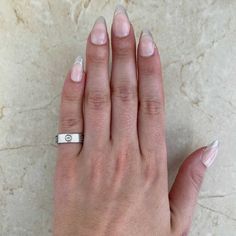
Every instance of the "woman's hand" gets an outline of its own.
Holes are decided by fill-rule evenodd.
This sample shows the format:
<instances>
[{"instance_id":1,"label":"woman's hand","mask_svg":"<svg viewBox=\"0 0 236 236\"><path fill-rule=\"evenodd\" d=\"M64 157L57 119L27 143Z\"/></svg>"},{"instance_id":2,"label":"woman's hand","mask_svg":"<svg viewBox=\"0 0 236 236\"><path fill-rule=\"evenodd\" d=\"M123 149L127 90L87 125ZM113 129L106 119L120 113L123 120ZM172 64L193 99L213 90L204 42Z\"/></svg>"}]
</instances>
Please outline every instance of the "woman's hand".
<instances>
[{"instance_id":1,"label":"woman's hand","mask_svg":"<svg viewBox=\"0 0 236 236\"><path fill-rule=\"evenodd\" d=\"M213 162L218 150L218 142L198 150L189 156L180 169L170 193L168 193L167 153L166 148L164 120L164 98L160 59L158 51L150 33L146 30L141 35L138 46L136 59L136 49L134 32L125 11L122 7L118 7L114 15L111 34L112 52L112 64L111 77L109 73L109 40L105 22L101 16L96 22L88 38L86 56L86 72L83 72L83 64L81 56L76 61L65 81L62 94L59 133L84 133L84 144L76 144L68 143L58 145L58 159L55 177L55 203L54 236L70 236L74 235L83 236L154 236L187 235L191 222L193 210L206 168Z\"/></svg>"}]
</instances>

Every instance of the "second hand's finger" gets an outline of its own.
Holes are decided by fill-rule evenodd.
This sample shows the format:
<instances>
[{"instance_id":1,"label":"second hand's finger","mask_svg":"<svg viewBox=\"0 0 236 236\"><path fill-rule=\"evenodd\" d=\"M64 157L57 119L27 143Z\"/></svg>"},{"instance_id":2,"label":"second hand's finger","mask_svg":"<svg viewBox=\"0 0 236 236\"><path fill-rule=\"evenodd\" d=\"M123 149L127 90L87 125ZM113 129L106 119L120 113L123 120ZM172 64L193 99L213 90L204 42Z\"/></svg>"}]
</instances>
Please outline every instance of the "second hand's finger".
<instances>
[{"instance_id":1,"label":"second hand's finger","mask_svg":"<svg viewBox=\"0 0 236 236\"><path fill-rule=\"evenodd\" d=\"M171 212L172 214L172 229L175 233L175 235L187 235L191 224L194 208L197 202L197 199L200 189L206 170L213 162L218 152L218 141L215 141L207 147L201 148L196 151L189 156L184 162L180 168L178 174L172 187L169 195Z\"/></svg>"}]
</instances>

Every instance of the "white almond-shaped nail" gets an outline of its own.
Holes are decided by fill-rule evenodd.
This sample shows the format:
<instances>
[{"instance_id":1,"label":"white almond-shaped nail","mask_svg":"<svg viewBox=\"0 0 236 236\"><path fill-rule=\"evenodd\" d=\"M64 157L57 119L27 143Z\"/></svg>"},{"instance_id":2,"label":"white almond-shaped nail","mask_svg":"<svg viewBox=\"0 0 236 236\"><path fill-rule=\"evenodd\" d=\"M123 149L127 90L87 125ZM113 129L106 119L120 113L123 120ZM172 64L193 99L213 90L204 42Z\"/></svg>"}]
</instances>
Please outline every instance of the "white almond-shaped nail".
<instances>
[{"instance_id":1,"label":"white almond-shaped nail","mask_svg":"<svg viewBox=\"0 0 236 236\"><path fill-rule=\"evenodd\" d=\"M72 68L71 75L71 77L72 81L76 82L80 82L82 80L83 74L83 59L80 55L79 57L77 57Z\"/></svg>"},{"instance_id":2,"label":"white almond-shaped nail","mask_svg":"<svg viewBox=\"0 0 236 236\"><path fill-rule=\"evenodd\" d=\"M216 140L206 147L206 149L205 149L201 158L202 163L208 168L209 167L212 165L218 153L219 147L219 142L220 141Z\"/></svg>"},{"instance_id":3,"label":"white almond-shaped nail","mask_svg":"<svg viewBox=\"0 0 236 236\"><path fill-rule=\"evenodd\" d=\"M148 30L143 30L141 34L140 41L140 55L144 57L149 57L153 55L155 47L153 40L153 38L151 32Z\"/></svg>"},{"instance_id":4,"label":"white almond-shaped nail","mask_svg":"<svg viewBox=\"0 0 236 236\"><path fill-rule=\"evenodd\" d=\"M115 35L115 36L120 37L125 37L129 35L130 29L130 22L125 8L121 5L117 5L117 6L114 13L113 22L113 31Z\"/></svg>"},{"instance_id":5,"label":"white almond-shaped nail","mask_svg":"<svg viewBox=\"0 0 236 236\"><path fill-rule=\"evenodd\" d=\"M107 41L107 33L106 22L104 18L105 17L100 16L96 21L91 32L91 42L96 45L102 45L106 43Z\"/></svg>"}]
</instances>

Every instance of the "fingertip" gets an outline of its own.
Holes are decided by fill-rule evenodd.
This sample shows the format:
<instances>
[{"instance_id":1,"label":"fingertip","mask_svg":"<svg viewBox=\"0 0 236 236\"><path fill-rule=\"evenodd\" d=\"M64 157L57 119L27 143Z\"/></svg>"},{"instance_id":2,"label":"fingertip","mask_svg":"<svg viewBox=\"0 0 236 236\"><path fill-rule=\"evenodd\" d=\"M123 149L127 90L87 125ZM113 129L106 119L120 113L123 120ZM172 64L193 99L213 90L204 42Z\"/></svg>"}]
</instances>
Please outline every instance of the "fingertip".
<instances>
[{"instance_id":1,"label":"fingertip","mask_svg":"<svg viewBox=\"0 0 236 236\"><path fill-rule=\"evenodd\" d=\"M206 147L205 147L203 152L201 158L202 163L208 168L212 165L218 153L219 149L219 142L220 141L216 140L210 144Z\"/></svg>"},{"instance_id":2,"label":"fingertip","mask_svg":"<svg viewBox=\"0 0 236 236\"><path fill-rule=\"evenodd\" d=\"M152 57L155 52L155 44L153 38L153 37L150 31L146 29L142 30L139 40L139 55L143 57Z\"/></svg>"},{"instance_id":3,"label":"fingertip","mask_svg":"<svg viewBox=\"0 0 236 236\"><path fill-rule=\"evenodd\" d=\"M186 158L182 164L180 169L183 168L188 168L193 167L193 168L197 166L201 167L205 167L206 166L202 165L201 158L203 154L205 147L206 146L199 148L193 152Z\"/></svg>"},{"instance_id":4,"label":"fingertip","mask_svg":"<svg viewBox=\"0 0 236 236\"><path fill-rule=\"evenodd\" d=\"M75 61L70 71L70 78L73 82L77 82L78 83L82 81L84 74L84 66L83 57L79 56L78 56Z\"/></svg>"},{"instance_id":5,"label":"fingertip","mask_svg":"<svg viewBox=\"0 0 236 236\"><path fill-rule=\"evenodd\" d=\"M131 26L129 18L126 10L122 5L118 4L115 10L113 18L112 28L112 32L115 37L122 38L126 37L130 34L131 28Z\"/></svg>"},{"instance_id":6,"label":"fingertip","mask_svg":"<svg viewBox=\"0 0 236 236\"><path fill-rule=\"evenodd\" d=\"M157 47L152 34L149 30L145 29L141 32L138 47L138 57L139 73L144 77L151 76L155 76L159 79L162 79L162 75L161 62L160 55Z\"/></svg>"},{"instance_id":7,"label":"fingertip","mask_svg":"<svg viewBox=\"0 0 236 236\"><path fill-rule=\"evenodd\" d=\"M204 146L196 150L187 157L189 158L186 159L182 165L183 167L191 165L198 166L204 170L205 170L211 166L217 156L219 149L219 142L220 141L216 140L215 141L206 146Z\"/></svg>"},{"instance_id":8,"label":"fingertip","mask_svg":"<svg viewBox=\"0 0 236 236\"><path fill-rule=\"evenodd\" d=\"M108 37L106 21L104 17L103 16L99 16L101 17L98 17L94 24L94 25L90 34L89 41L93 44L99 46L106 45L108 42Z\"/></svg>"}]
</instances>

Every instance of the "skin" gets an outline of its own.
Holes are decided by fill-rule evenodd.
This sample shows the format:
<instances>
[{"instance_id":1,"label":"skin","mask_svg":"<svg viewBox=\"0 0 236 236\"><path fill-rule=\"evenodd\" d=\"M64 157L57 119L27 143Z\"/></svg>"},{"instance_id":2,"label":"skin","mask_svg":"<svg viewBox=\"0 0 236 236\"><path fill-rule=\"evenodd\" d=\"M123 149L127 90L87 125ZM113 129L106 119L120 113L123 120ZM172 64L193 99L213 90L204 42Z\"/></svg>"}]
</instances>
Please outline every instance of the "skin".
<instances>
[{"instance_id":1,"label":"skin","mask_svg":"<svg viewBox=\"0 0 236 236\"><path fill-rule=\"evenodd\" d=\"M167 152L165 136L164 97L160 58L157 47L151 57L144 57L140 55L140 46L136 47L134 32L132 25L128 36L121 38L114 35L113 25L111 32L111 39L112 49L109 49L109 39L104 45L96 45L92 43L90 34L87 41L86 59L86 69L81 82L76 83L71 80L71 71L69 72L64 84L61 97L61 106L59 128L59 133L68 133L85 132L84 144L58 144L58 157L55 176L55 189L54 200L55 204L54 217L54 236L95 236L141 236L145 235L152 236L188 235L190 227L194 208L206 168L199 159L206 147L198 149L187 158L182 165L170 192L168 192ZM109 54L112 50L112 64L111 76L109 76Z\"/></svg>"}]
</instances>

